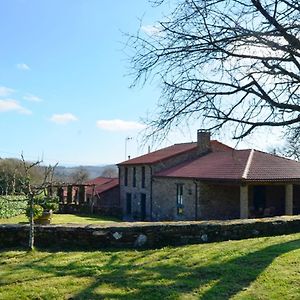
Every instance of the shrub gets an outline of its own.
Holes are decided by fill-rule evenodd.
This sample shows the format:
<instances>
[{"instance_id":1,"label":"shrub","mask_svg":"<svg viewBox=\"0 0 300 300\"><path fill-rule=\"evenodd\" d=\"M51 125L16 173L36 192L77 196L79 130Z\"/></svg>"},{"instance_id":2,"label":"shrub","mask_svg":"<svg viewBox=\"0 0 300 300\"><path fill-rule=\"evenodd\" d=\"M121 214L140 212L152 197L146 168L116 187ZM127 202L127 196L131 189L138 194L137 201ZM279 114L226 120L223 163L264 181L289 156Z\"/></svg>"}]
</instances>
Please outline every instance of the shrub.
<instances>
[{"instance_id":1,"label":"shrub","mask_svg":"<svg viewBox=\"0 0 300 300\"><path fill-rule=\"evenodd\" d=\"M11 195L9 196L0 196L0 218L8 218L16 216L24 213L26 209L27 203L27 199L25 196L21 196Z\"/></svg>"},{"instance_id":2,"label":"shrub","mask_svg":"<svg viewBox=\"0 0 300 300\"><path fill-rule=\"evenodd\" d=\"M50 211L54 212L58 211L59 207L59 197L57 196L46 196L43 194L39 195L37 195L34 199L34 214L33 212L34 220L35 220L41 216L42 216L43 212L47 212ZM31 207L27 206L26 213L27 217L30 218L30 208Z\"/></svg>"},{"instance_id":3,"label":"shrub","mask_svg":"<svg viewBox=\"0 0 300 300\"><path fill-rule=\"evenodd\" d=\"M35 220L42 216L43 214L44 209L41 205L37 204L36 203L33 207L33 219ZM29 220L30 218L30 206L27 206L26 211L26 216L27 216Z\"/></svg>"},{"instance_id":4,"label":"shrub","mask_svg":"<svg viewBox=\"0 0 300 300\"><path fill-rule=\"evenodd\" d=\"M44 208L44 210L50 211L51 209L53 212L57 212L59 208L59 197L57 196L48 197L50 196L46 197L45 196L43 204L40 205Z\"/></svg>"}]
</instances>

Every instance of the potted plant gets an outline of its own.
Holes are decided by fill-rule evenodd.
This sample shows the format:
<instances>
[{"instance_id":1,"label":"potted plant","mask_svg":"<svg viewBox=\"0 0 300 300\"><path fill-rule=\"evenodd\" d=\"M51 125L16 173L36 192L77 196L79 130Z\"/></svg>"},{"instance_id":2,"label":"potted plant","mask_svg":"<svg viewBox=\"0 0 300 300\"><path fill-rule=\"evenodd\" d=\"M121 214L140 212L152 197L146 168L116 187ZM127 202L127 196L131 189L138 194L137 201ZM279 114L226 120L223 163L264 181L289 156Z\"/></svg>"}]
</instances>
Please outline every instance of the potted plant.
<instances>
[{"instance_id":1,"label":"potted plant","mask_svg":"<svg viewBox=\"0 0 300 300\"><path fill-rule=\"evenodd\" d=\"M57 196L44 196L38 195L40 196L35 197L34 201L35 203L33 207L33 214L34 222L37 224L46 225L51 223L52 216L54 212L58 211L59 205L59 197ZM26 210L26 214L29 219L30 217L30 207L28 206Z\"/></svg>"}]
</instances>

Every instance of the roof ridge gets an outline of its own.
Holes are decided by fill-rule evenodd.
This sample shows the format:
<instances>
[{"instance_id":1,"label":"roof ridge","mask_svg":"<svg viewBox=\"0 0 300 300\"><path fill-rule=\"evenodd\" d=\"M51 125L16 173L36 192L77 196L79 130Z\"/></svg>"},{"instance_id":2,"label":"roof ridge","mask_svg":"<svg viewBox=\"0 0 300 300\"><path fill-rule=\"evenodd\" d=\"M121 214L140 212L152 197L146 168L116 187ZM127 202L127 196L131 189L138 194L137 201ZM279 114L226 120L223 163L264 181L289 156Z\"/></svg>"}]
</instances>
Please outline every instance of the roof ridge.
<instances>
[{"instance_id":1,"label":"roof ridge","mask_svg":"<svg viewBox=\"0 0 300 300\"><path fill-rule=\"evenodd\" d=\"M190 142L176 143L172 145L166 147L171 147L175 145L189 144L197 144L197 142L192 141ZM163 147L162 149L164 149Z\"/></svg>"},{"instance_id":2,"label":"roof ridge","mask_svg":"<svg viewBox=\"0 0 300 300\"><path fill-rule=\"evenodd\" d=\"M256 150L252 149L251 149L248 157L244 171L242 175L243 180L244 179L247 179L249 173L250 167L253 159L254 151Z\"/></svg>"}]
</instances>

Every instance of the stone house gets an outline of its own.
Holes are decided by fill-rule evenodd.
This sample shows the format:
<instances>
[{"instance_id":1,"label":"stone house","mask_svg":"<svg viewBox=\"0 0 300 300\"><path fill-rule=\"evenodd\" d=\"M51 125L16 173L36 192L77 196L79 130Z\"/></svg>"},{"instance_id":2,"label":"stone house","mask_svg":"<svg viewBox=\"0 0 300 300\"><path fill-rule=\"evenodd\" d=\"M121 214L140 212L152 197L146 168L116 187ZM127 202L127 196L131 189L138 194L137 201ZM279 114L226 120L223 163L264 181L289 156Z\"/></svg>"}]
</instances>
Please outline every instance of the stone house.
<instances>
[{"instance_id":1,"label":"stone house","mask_svg":"<svg viewBox=\"0 0 300 300\"><path fill-rule=\"evenodd\" d=\"M236 150L215 140L210 140L210 132L198 130L197 135L197 142L193 143L176 144L126 161L119 164L120 202L124 219L131 220L198 220L248 218L281 215L300 214L300 163L295 161L252 149L242 150Z\"/></svg>"},{"instance_id":2,"label":"stone house","mask_svg":"<svg viewBox=\"0 0 300 300\"><path fill-rule=\"evenodd\" d=\"M86 200L93 208L93 212L99 214L119 217L121 214L119 195L120 195L119 188L119 179L117 178L98 177L88 181L85 183L88 185L86 189Z\"/></svg>"}]
</instances>

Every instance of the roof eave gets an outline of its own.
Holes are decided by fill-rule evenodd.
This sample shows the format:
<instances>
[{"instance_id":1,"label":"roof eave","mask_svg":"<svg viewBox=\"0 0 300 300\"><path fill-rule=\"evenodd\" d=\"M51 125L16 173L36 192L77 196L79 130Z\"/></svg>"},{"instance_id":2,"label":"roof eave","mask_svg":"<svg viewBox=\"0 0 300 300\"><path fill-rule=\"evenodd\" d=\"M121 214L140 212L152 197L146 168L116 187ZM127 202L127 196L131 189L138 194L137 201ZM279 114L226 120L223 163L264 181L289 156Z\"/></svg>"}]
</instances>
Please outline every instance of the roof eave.
<instances>
[{"instance_id":1,"label":"roof eave","mask_svg":"<svg viewBox=\"0 0 300 300\"><path fill-rule=\"evenodd\" d=\"M155 160L150 162L130 163L130 160L122 162L116 165L118 166L131 165L129 166L138 165L152 165L158 163L163 162L169 159L171 159L179 155L189 152L194 151L196 148L196 146L192 148L175 154L173 154L164 158Z\"/></svg>"},{"instance_id":2,"label":"roof eave","mask_svg":"<svg viewBox=\"0 0 300 300\"><path fill-rule=\"evenodd\" d=\"M255 179L235 178L217 178L197 177L174 176L162 175L155 175L152 177L157 178L166 178L180 179L198 181L216 181L221 182L219 181L241 183L247 184L256 183L267 183L274 182L278 183L295 182L299 182L300 185L300 178L285 178L265 179Z\"/></svg>"}]
</instances>

